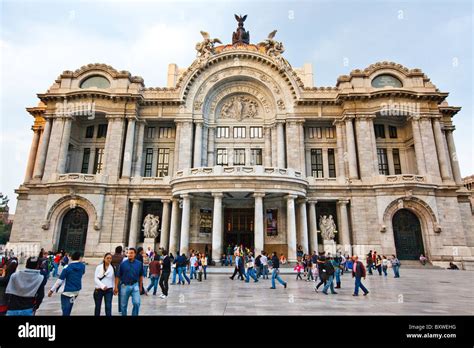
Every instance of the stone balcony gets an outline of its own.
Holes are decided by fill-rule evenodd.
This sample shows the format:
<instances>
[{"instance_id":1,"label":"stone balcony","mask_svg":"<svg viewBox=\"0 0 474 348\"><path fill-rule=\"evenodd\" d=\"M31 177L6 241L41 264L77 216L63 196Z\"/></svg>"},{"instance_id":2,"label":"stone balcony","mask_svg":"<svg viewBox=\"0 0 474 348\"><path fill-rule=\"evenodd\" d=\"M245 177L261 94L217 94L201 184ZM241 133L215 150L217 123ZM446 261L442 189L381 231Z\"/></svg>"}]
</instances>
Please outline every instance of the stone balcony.
<instances>
[{"instance_id":1,"label":"stone balcony","mask_svg":"<svg viewBox=\"0 0 474 348\"><path fill-rule=\"evenodd\" d=\"M289 168L281 168L258 166L215 166L213 167L207 167L189 168L177 171L172 179L170 183L174 192L181 191L190 191L201 190L205 191L222 190L251 191L255 190L274 191L287 191L301 194L305 193L308 182L302 173Z\"/></svg>"},{"instance_id":2,"label":"stone balcony","mask_svg":"<svg viewBox=\"0 0 474 348\"><path fill-rule=\"evenodd\" d=\"M95 184L106 184L108 179L106 175L96 174L71 173L70 173L64 174L55 174L51 181L58 183L74 183Z\"/></svg>"}]
</instances>

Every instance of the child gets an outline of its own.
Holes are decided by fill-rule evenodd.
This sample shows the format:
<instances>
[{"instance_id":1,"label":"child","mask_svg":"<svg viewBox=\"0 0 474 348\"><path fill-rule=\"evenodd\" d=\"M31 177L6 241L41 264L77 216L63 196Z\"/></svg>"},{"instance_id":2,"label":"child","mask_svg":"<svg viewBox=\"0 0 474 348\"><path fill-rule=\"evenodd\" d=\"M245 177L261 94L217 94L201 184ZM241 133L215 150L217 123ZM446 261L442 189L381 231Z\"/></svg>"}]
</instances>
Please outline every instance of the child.
<instances>
[{"instance_id":1,"label":"child","mask_svg":"<svg viewBox=\"0 0 474 348\"><path fill-rule=\"evenodd\" d=\"M303 280L301 276L301 273L304 268L301 263L302 262L298 262L294 269L297 273L296 281L297 280L299 279Z\"/></svg>"},{"instance_id":2,"label":"child","mask_svg":"<svg viewBox=\"0 0 474 348\"><path fill-rule=\"evenodd\" d=\"M319 269L317 264L315 263L312 264L312 269L313 281L316 281L318 279L319 275Z\"/></svg>"}]
</instances>

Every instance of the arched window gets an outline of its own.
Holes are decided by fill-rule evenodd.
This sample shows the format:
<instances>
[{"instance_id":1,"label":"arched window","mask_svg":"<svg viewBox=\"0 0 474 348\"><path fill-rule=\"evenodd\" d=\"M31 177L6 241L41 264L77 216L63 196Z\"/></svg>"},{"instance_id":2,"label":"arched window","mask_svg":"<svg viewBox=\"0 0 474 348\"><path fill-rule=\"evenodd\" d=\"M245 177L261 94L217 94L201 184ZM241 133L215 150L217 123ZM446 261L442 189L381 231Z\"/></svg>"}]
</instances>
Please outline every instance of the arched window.
<instances>
[{"instance_id":1,"label":"arched window","mask_svg":"<svg viewBox=\"0 0 474 348\"><path fill-rule=\"evenodd\" d=\"M397 78L391 75L387 74L381 74L374 78L371 83L372 87L376 88L391 87L399 88L403 87L402 82Z\"/></svg>"},{"instance_id":2,"label":"arched window","mask_svg":"<svg viewBox=\"0 0 474 348\"><path fill-rule=\"evenodd\" d=\"M87 78L81 83L80 88L84 89L93 87L103 89L109 88L110 84L109 80L102 76L92 76Z\"/></svg>"}]
</instances>

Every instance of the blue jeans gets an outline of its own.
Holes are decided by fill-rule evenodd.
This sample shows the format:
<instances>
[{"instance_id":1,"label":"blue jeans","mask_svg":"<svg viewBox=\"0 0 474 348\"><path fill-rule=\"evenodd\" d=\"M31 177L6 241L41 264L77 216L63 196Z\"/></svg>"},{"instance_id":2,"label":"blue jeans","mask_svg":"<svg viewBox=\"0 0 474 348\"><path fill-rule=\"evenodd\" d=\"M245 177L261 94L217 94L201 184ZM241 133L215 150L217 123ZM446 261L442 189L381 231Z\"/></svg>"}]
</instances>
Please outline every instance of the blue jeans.
<instances>
[{"instance_id":1,"label":"blue jeans","mask_svg":"<svg viewBox=\"0 0 474 348\"><path fill-rule=\"evenodd\" d=\"M269 271L268 265L264 265L263 268L263 279L268 279Z\"/></svg>"},{"instance_id":2,"label":"blue jeans","mask_svg":"<svg viewBox=\"0 0 474 348\"><path fill-rule=\"evenodd\" d=\"M151 274L150 283L147 289L147 292L150 291L151 288L153 288L153 294L156 295L158 284L160 276L158 275L152 275Z\"/></svg>"},{"instance_id":3,"label":"blue jeans","mask_svg":"<svg viewBox=\"0 0 474 348\"><path fill-rule=\"evenodd\" d=\"M6 313L7 316L33 316L33 308L29 309L19 310L8 310Z\"/></svg>"},{"instance_id":4,"label":"blue jeans","mask_svg":"<svg viewBox=\"0 0 474 348\"><path fill-rule=\"evenodd\" d=\"M207 278L207 266L203 266L203 272L205 281Z\"/></svg>"},{"instance_id":5,"label":"blue jeans","mask_svg":"<svg viewBox=\"0 0 474 348\"><path fill-rule=\"evenodd\" d=\"M100 316L102 301L104 298L105 308L105 312L106 316L111 316L112 314L112 308L113 290L114 289L110 288L105 291L99 290L95 290L93 294L93 296L95 304L95 316Z\"/></svg>"},{"instance_id":6,"label":"blue jeans","mask_svg":"<svg viewBox=\"0 0 474 348\"><path fill-rule=\"evenodd\" d=\"M132 312L132 316L138 316L139 312L140 304L140 290L138 282L132 285L128 285L122 284L120 289L121 293L121 312L122 316L126 316L127 312L128 302L131 295L132 298L132 306L133 304Z\"/></svg>"},{"instance_id":7,"label":"blue jeans","mask_svg":"<svg viewBox=\"0 0 474 348\"><path fill-rule=\"evenodd\" d=\"M399 278L400 277L399 272L399 267L401 266L395 265L392 266L395 278Z\"/></svg>"},{"instance_id":8,"label":"blue jeans","mask_svg":"<svg viewBox=\"0 0 474 348\"><path fill-rule=\"evenodd\" d=\"M144 265L143 268L143 275L145 279L148 275L148 270L149 266L148 265Z\"/></svg>"},{"instance_id":9,"label":"blue jeans","mask_svg":"<svg viewBox=\"0 0 474 348\"><path fill-rule=\"evenodd\" d=\"M341 282L340 277L341 273L341 269L339 267L335 269L335 274L336 284L340 284Z\"/></svg>"},{"instance_id":10,"label":"blue jeans","mask_svg":"<svg viewBox=\"0 0 474 348\"><path fill-rule=\"evenodd\" d=\"M258 280L256 276L254 268L249 268L246 273L246 282L249 282L251 276L251 278L256 282L258 282Z\"/></svg>"},{"instance_id":11,"label":"blue jeans","mask_svg":"<svg viewBox=\"0 0 474 348\"><path fill-rule=\"evenodd\" d=\"M63 314L63 316L70 316L72 311L73 305L77 297L77 296L70 297L65 295L61 294L61 306Z\"/></svg>"},{"instance_id":12,"label":"blue jeans","mask_svg":"<svg viewBox=\"0 0 474 348\"><path fill-rule=\"evenodd\" d=\"M176 282L177 271L177 267L174 267L172 270L172 280L171 284L175 284Z\"/></svg>"},{"instance_id":13,"label":"blue jeans","mask_svg":"<svg viewBox=\"0 0 474 348\"><path fill-rule=\"evenodd\" d=\"M190 266L190 279L193 279L193 275L194 275L194 279L197 279L196 272L196 267L194 266Z\"/></svg>"},{"instance_id":14,"label":"blue jeans","mask_svg":"<svg viewBox=\"0 0 474 348\"><path fill-rule=\"evenodd\" d=\"M330 275L327 280L325 285L322 291L324 292L322 293L327 293L328 289L330 289L332 294L335 294L334 286L333 282L334 278L334 275Z\"/></svg>"},{"instance_id":15,"label":"blue jeans","mask_svg":"<svg viewBox=\"0 0 474 348\"><path fill-rule=\"evenodd\" d=\"M227 255L227 265L228 263L231 267L232 265L232 255Z\"/></svg>"},{"instance_id":16,"label":"blue jeans","mask_svg":"<svg viewBox=\"0 0 474 348\"><path fill-rule=\"evenodd\" d=\"M387 267L385 266L381 268L383 269L382 270L384 274L384 276L387 276Z\"/></svg>"},{"instance_id":17,"label":"blue jeans","mask_svg":"<svg viewBox=\"0 0 474 348\"><path fill-rule=\"evenodd\" d=\"M53 275L51 276L56 277L58 277L59 264L58 264L54 262L53 263Z\"/></svg>"},{"instance_id":18,"label":"blue jeans","mask_svg":"<svg viewBox=\"0 0 474 348\"><path fill-rule=\"evenodd\" d=\"M279 275L279 269L273 269L272 276L272 288L275 288L275 279L279 281L280 284L284 285L286 284Z\"/></svg>"},{"instance_id":19,"label":"blue jeans","mask_svg":"<svg viewBox=\"0 0 474 348\"><path fill-rule=\"evenodd\" d=\"M365 293L367 293L369 292L362 283L361 277L355 277L355 285L354 294L358 296L359 288Z\"/></svg>"},{"instance_id":20,"label":"blue jeans","mask_svg":"<svg viewBox=\"0 0 474 348\"><path fill-rule=\"evenodd\" d=\"M186 272L186 266L182 266L184 267L178 267L178 270L179 280L183 282L184 284L184 278L190 285L190 279L187 277Z\"/></svg>"}]
</instances>

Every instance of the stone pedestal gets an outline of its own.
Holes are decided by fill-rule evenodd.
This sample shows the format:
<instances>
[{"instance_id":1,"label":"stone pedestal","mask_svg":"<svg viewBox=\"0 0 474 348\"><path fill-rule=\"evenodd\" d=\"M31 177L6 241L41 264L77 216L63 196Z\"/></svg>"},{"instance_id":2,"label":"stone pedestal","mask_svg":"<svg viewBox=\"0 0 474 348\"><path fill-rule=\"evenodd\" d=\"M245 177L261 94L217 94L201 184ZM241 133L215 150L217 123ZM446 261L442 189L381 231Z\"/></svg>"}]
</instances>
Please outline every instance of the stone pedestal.
<instances>
[{"instance_id":1,"label":"stone pedestal","mask_svg":"<svg viewBox=\"0 0 474 348\"><path fill-rule=\"evenodd\" d=\"M155 238L144 238L143 246L142 246L146 253L147 250L148 252L148 247L150 247L154 252L155 248Z\"/></svg>"},{"instance_id":2,"label":"stone pedestal","mask_svg":"<svg viewBox=\"0 0 474 348\"><path fill-rule=\"evenodd\" d=\"M337 248L336 244L334 240L324 240L323 243L323 247L326 254L327 256L330 252L331 256L333 256L336 254Z\"/></svg>"}]
</instances>

